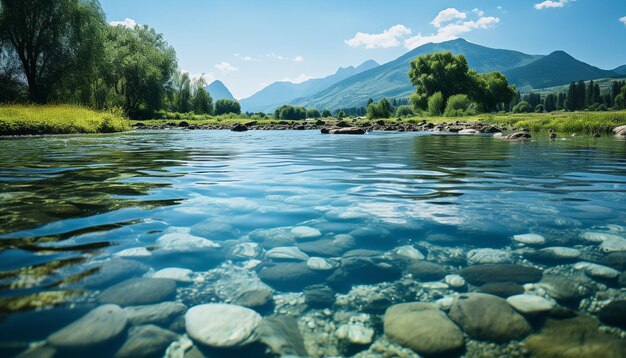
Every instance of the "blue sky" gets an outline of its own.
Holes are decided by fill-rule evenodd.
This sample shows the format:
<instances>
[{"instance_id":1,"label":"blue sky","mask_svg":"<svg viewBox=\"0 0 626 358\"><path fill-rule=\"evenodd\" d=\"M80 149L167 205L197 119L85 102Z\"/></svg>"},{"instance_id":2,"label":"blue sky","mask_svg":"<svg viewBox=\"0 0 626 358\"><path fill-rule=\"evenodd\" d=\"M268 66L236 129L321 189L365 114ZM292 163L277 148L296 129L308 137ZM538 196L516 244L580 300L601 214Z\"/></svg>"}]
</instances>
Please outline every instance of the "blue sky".
<instances>
[{"instance_id":1,"label":"blue sky","mask_svg":"<svg viewBox=\"0 0 626 358\"><path fill-rule=\"evenodd\" d=\"M611 69L626 63L626 0L482 0L478 1L414 0L271 0L100 0L108 21L150 25L163 34L168 42L176 49L180 68L197 76L203 73L208 80L221 79L237 98L245 98L272 82L280 80L301 81L334 73L339 66L357 65L371 58L381 63L395 59L413 47L429 41L438 42L458 37L489 47L512 49L533 54L547 54L555 50L564 50L579 59L605 69Z\"/></svg>"}]
</instances>

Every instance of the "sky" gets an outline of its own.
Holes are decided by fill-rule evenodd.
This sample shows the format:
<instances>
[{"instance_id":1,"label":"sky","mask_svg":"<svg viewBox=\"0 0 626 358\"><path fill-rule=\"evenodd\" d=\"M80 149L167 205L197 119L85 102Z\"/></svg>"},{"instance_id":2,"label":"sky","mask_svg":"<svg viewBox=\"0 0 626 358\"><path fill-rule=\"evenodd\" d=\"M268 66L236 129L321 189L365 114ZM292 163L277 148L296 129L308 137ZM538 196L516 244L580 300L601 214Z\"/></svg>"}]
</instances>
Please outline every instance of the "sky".
<instances>
[{"instance_id":1,"label":"sky","mask_svg":"<svg viewBox=\"0 0 626 358\"><path fill-rule=\"evenodd\" d=\"M382 63L393 60L421 44L461 38L483 46L516 50L531 54L547 54L556 50L563 50L580 60L604 69L611 69L626 64L626 0L376 0L130 0L100 0L109 23L122 26L149 25L161 33L177 53L179 68L196 77L203 75L209 82L216 79L223 81L237 99L246 98L274 81L300 82L333 74L339 67L356 66L369 59Z\"/></svg>"}]
</instances>

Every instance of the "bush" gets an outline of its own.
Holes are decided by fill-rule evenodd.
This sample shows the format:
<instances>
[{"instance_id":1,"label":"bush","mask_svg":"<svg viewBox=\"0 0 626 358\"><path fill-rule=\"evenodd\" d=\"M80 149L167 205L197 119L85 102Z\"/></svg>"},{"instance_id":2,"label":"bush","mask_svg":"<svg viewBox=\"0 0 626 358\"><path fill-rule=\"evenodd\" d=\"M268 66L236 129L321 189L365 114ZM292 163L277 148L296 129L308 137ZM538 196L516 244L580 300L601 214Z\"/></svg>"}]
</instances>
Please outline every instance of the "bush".
<instances>
[{"instance_id":1,"label":"bush","mask_svg":"<svg viewBox=\"0 0 626 358\"><path fill-rule=\"evenodd\" d=\"M535 113L543 113L545 110L545 108L543 104L538 104L535 108Z\"/></svg>"},{"instance_id":2,"label":"bush","mask_svg":"<svg viewBox=\"0 0 626 358\"><path fill-rule=\"evenodd\" d=\"M512 108L512 111L515 113L528 113L532 112L532 108L529 103L525 101L522 101L520 102Z\"/></svg>"},{"instance_id":3,"label":"bush","mask_svg":"<svg viewBox=\"0 0 626 358\"><path fill-rule=\"evenodd\" d=\"M443 102L443 96L441 92L436 92L429 98L428 99L428 113L432 116L439 116L442 114Z\"/></svg>"},{"instance_id":4,"label":"bush","mask_svg":"<svg viewBox=\"0 0 626 358\"><path fill-rule=\"evenodd\" d=\"M444 112L444 116L449 117L458 117L463 116L472 115L476 114L476 106L471 102L467 96L468 95L461 94L457 95L454 95L449 98Z\"/></svg>"},{"instance_id":5,"label":"bush","mask_svg":"<svg viewBox=\"0 0 626 358\"><path fill-rule=\"evenodd\" d=\"M415 114L411 106L407 105L400 105L396 110L396 114L395 112L396 117L407 117L414 116Z\"/></svg>"}]
</instances>

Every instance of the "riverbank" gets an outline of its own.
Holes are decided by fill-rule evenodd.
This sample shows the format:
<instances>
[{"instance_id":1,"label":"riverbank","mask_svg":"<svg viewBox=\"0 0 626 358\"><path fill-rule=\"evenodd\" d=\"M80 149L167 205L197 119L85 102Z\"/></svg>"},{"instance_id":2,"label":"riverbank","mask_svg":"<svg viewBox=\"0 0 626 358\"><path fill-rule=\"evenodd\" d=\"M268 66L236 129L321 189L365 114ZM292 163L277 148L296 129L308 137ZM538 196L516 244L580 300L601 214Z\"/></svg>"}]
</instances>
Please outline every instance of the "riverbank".
<instances>
[{"instance_id":1,"label":"riverbank","mask_svg":"<svg viewBox=\"0 0 626 358\"><path fill-rule=\"evenodd\" d=\"M122 115L103 111L98 111L75 105L47 105L43 106L27 105L1 105L0 110L0 136L28 135L57 134L78 134L101 133L110 133L131 130L131 122Z\"/></svg>"}]
</instances>

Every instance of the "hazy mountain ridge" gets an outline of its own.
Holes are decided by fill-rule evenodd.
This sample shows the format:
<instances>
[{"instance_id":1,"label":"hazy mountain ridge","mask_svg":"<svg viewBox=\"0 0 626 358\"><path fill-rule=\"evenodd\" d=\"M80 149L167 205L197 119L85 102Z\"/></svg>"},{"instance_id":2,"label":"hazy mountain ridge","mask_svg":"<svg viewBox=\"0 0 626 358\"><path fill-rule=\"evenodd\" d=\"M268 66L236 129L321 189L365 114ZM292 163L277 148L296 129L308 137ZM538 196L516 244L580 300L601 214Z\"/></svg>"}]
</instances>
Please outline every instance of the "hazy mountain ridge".
<instances>
[{"instance_id":1,"label":"hazy mountain ridge","mask_svg":"<svg viewBox=\"0 0 626 358\"><path fill-rule=\"evenodd\" d=\"M210 94L214 102L220 99L231 99L231 100L235 99L230 90L224 85L225 84L217 79L210 84L205 88Z\"/></svg>"}]
</instances>

